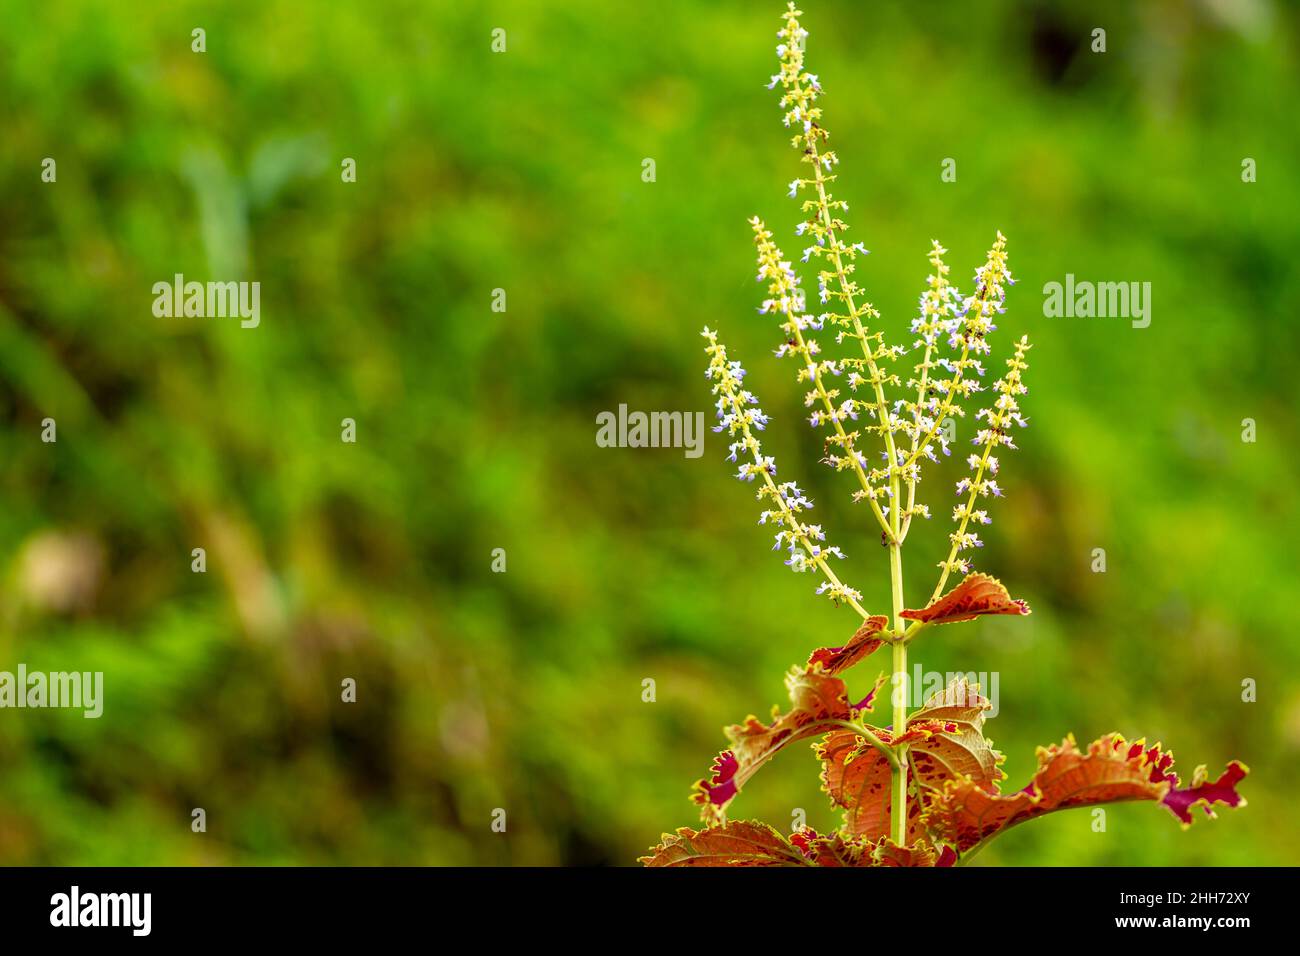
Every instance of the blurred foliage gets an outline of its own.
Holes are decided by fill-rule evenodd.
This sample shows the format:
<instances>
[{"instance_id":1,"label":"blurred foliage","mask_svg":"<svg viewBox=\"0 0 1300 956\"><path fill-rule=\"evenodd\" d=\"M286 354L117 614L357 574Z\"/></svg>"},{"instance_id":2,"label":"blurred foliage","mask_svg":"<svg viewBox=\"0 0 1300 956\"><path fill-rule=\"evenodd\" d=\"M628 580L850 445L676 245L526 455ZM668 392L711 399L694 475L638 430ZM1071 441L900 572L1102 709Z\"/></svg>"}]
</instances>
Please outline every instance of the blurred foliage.
<instances>
[{"instance_id":1,"label":"blurred foliage","mask_svg":"<svg viewBox=\"0 0 1300 956\"><path fill-rule=\"evenodd\" d=\"M747 216L761 213L790 253L798 209L783 194L798 167L769 91L781 3L269 2L117 4L103 0L0 0L0 555L0 668L104 670L106 711L97 722L66 711L0 711L0 863L629 864L665 830L694 822L686 792L723 743L719 727L780 700L783 669L854 627L770 553L750 487L732 482L718 435L694 461L677 450L598 449L592 438L602 409L708 409L700 326L718 327L775 420L766 439L785 475L807 485L871 608L889 606L884 554L846 479L823 468L788 367L769 360L777 330L758 316ZM954 278L965 282L1000 227L1018 279L990 369L1022 331L1033 337L1023 450L1004 459L1004 488L980 563L1035 606L1032 618L942 628L912 650L925 669L999 671L1001 714L989 725L1013 784L1029 777L1035 744L1117 730L1171 745L1183 771L1244 759L1250 807L1184 833L1157 808L1118 806L1101 835L1080 812L1019 829L979 857L980 864L1289 864L1300 858L1290 794L1300 786L1300 621L1294 597L1300 210L1296 8L1264 0L1074 4L1006 0L970 5L807 1L810 67L821 76L853 233L873 251L858 274L898 342L923 288L929 239L948 245ZM260 280L263 322L153 318L151 285L173 277ZM1041 288L1065 277L1153 283L1153 323L1042 317ZM785 827L798 806L821 828L833 822L809 752L789 752L762 773L735 809ZM952 471L921 487L936 516L909 539L909 598L923 600L947 533ZM190 573L193 547L208 548L209 573ZM1106 54L1087 50L1094 25L1108 29ZM339 703L342 678L357 678L358 703ZM207 810L208 833L190 833L190 808ZM58 444L39 441L44 417L58 420ZM357 159L358 182L340 182L342 157ZM340 442L342 418L357 419L358 443ZM942 158L957 159L958 182L940 183ZM1240 702L1243 678L1258 680L1258 703ZM1094 547L1107 549L1108 572L1089 572ZM57 159L57 184L39 181L45 156ZM508 312L489 311L492 289L507 289ZM1258 161L1258 183L1240 181L1245 156ZM1244 417L1258 421L1257 443L1239 440ZM495 807L508 810L508 833L490 831ZM196 26L207 29L207 53L189 50ZM657 182L641 182L642 158L656 159ZM494 27L507 30L507 52L490 51ZM640 701L645 677L657 681L657 703ZM507 550L507 573L489 569L496 547Z\"/></svg>"}]
</instances>

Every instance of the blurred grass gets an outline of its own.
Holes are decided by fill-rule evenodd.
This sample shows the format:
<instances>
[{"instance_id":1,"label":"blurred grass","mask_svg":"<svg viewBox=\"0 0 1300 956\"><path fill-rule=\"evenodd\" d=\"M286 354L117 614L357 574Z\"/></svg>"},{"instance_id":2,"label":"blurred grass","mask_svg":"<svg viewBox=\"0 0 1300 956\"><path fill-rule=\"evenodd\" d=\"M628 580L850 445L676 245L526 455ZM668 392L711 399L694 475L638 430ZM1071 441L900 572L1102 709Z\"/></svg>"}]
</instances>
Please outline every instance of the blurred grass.
<instances>
[{"instance_id":1,"label":"blurred grass","mask_svg":"<svg viewBox=\"0 0 1300 956\"><path fill-rule=\"evenodd\" d=\"M843 482L822 467L788 367L766 359L778 333L759 318L746 216L761 213L790 253L797 210L782 186L797 174L768 79L781 4L307 3L120 5L92 0L0 1L0 492L0 668L103 669L107 702L100 721L56 711L0 711L0 863L231 863L628 864L664 830L693 822L685 793L723 743L719 727L780 700L782 670L853 627L770 554L748 489L730 480L717 435L697 461L672 450L597 449L594 416L604 409L708 409L699 327L719 328L775 420L767 439L784 473L808 486L870 607L888 606L884 555ZM1009 457L981 564L1034 604L1033 618L944 629L912 652L927 669L999 671L1001 713L989 728L1015 786L1031 773L1035 745L1118 730L1171 745L1184 772L1239 756L1252 767L1246 809L1184 833L1157 808L1115 807L1104 835L1080 812L1021 828L980 856L981 864L1295 864L1300 848L1288 797L1300 782L1300 651L1295 604L1297 359L1297 14L1267 2L1060 5L1014 0L951 6L809 2L803 6L855 238L873 250L858 275L898 341L925 281L928 240L939 237L963 283L1000 227L1018 279L999 339L1033 336L1023 449ZM262 282L262 325L152 317L151 284L175 275ZM1042 318L1041 287L1070 271L1080 279L1152 282L1153 324ZM797 806L819 827L833 823L809 753L787 753L763 772L735 808L784 827ZM937 518L911 536L909 597L922 600L946 533L950 474L922 486ZM1108 53L1087 52L1093 26L1108 28ZM208 548L209 574L190 573L190 550ZM340 680L358 679L358 703L338 703ZM358 183L339 182L342 157L357 159ZM1242 157L1258 160L1259 182L1240 182ZM189 832L194 806L208 810L208 833ZM38 440L44 417L58 420L58 444ZM338 441L343 417L358 421L356 445ZM39 181L44 156L58 160L58 183ZM1089 573L1094 547L1107 549L1108 573ZM1244 677L1259 681L1258 703L1239 701ZM939 182L942 158L957 159L957 183ZM508 290L508 313L489 311L492 289ZM207 29L207 53L189 51L193 27ZM1258 421L1258 442L1240 442L1242 418ZM489 829L495 807L508 810L507 835ZM507 53L490 52L492 28L507 30ZM643 678L656 679L658 702L641 703ZM507 551L508 573L490 572L495 547ZM656 159L657 182L640 181L642 158Z\"/></svg>"}]
</instances>

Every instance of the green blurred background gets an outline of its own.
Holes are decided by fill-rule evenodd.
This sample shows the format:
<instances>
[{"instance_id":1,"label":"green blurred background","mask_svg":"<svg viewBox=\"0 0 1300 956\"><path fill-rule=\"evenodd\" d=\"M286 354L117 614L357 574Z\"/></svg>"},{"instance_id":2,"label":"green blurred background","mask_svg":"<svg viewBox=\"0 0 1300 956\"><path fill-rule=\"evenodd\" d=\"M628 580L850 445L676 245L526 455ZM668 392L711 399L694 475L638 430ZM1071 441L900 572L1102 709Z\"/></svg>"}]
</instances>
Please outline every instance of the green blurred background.
<instances>
[{"instance_id":1,"label":"green blurred background","mask_svg":"<svg viewBox=\"0 0 1300 956\"><path fill-rule=\"evenodd\" d=\"M723 743L720 727L781 700L783 670L855 626L782 565L716 434L694 461L675 449L598 449L595 416L604 409L709 410L700 327L718 328L774 419L766 440L785 476L803 482L870 608L888 607L887 561L847 478L825 469L772 321L758 315L748 215L762 214L791 254L798 211L784 189L800 168L768 90L782 3L141 3L3 0L0 5L0 668L104 670L105 714L0 710L0 864L629 864L665 830L695 822L686 794ZM1300 850L1290 796L1300 784L1300 613L1296 613L1298 215L1297 8L1274 2L871 4L806 0L810 68L821 76L852 232L873 251L858 275L897 342L916 308L930 238L943 240L963 288L1000 227L1017 277L990 368L1022 332L1033 337L1022 451L1004 457L1004 488L978 562L1034 605L1032 618L943 628L912 649L926 670L999 671L1000 713L988 728L1016 788L1032 773L1035 745L1116 730L1171 745L1183 771L1244 759L1249 807L1185 832L1159 807L1118 805L1100 835L1082 810L1019 828L979 856L982 864L1295 864ZM733 808L787 829L796 807L819 829L835 821L802 745L770 764ZM152 283L185 277L261 281L261 325L152 316ZM1042 317L1042 285L1076 278L1153 283L1152 323ZM921 486L936 517L908 539L909 599L923 602L947 532L955 468ZM190 572L193 547L208 549L208 574ZM342 678L358 680L358 703L339 702ZM207 810L207 833L191 833L190 808ZM1088 51L1095 26L1107 29L1107 53ZM40 442L43 418L57 420L58 444ZM357 183L340 182L342 158L356 158ZM57 159L57 183L40 181L42 158ZM357 420L357 443L340 442L342 418ZM1258 183L1241 182L1242 158L1257 160ZM207 30L207 53L190 52L193 28ZM1241 702L1242 679L1258 681L1258 702ZM944 157L957 160L957 182L939 181ZM876 677L867 664L850 675L855 690ZM507 573L492 573L492 549L506 549ZM507 833L491 831L493 809L507 810ZM506 30L507 52L491 52L492 29Z\"/></svg>"}]
</instances>

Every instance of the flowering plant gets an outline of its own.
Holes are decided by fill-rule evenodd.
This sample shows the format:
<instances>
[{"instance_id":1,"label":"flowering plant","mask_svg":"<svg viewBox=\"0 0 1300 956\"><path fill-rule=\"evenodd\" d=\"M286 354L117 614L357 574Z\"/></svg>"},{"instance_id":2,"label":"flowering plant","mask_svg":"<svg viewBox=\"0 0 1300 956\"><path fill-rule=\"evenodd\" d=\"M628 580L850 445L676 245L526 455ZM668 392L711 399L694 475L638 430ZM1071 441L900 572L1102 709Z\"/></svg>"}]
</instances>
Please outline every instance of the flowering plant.
<instances>
[{"instance_id":1,"label":"flowering plant","mask_svg":"<svg viewBox=\"0 0 1300 956\"><path fill-rule=\"evenodd\" d=\"M1027 616L1029 608L994 578L972 570L969 553L982 545L976 527L990 523L986 500L1002 496L999 455L1027 423L1020 411L1029 339L1020 337L987 405L977 411L969 475L957 483L949 550L927 604L909 609L904 597L903 548L915 517L930 518L916 494L925 464L951 453L944 423L964 416L971 398L986 391L984 360L1013 279L1007 267L1006 241L1000 232L966 295L950 281L945 248L935 241L928 254L932 271L911 326L912 348L887 344L854 276L864 245L845 241L847 204L829 193L840 162L822 122L821 83L804 65L805 31L792 1L779 34L780 71L771 78L806 173L788 186L806 216L795 231L808 242L800 261L815 264L820 313L810 313L800 277L760 218L751 219L760 280L768 285L759 312L777 319L783 340L775 355L795 361L810 425L825 432L825 463L855 479L854 500L868 507L889 555L892 607L890 616L869 614L860 592L844 582L834 567L845 556L806 515L814 506L794 481L778 481L776 465L757 437L770 421L744 383L745 371L708 327L703 330L720 432L727 432L738 479L757 485L761 524L776 525L774 548L788 552L787 566L818 577L817 593L855 612L862 621L845 644L819 649L786 676L791 706L765 722L753 716L725 730L731 742L693 791L706 826L669 833L642 861L651 866L715 865L946 866L963 860L1013 825L1056 810L1131 799L1161 803L1187 827L1197 806L1213 817L1213 804L1245 805L1236 787L1248 770L1236 760L1215 781L1199 766L1185 786L1172 770L1173 756L1160 747L1109 734L1080 749L1072 737L1038 750L1038 770L1021 790L1002 792L1002 757L983 735L988 700L961 678L908 714L906 691L908 645L934 627L991 615ZM788 837L764 823L727 820L727 808L760 767L791 742L815 739L824 790L845 815L841 829L824 836L805 826ZM891 651L891 667L863 700L852 702L841 674L885 646ZM869 723L877 694L888 681L893 686L891 723L882 727ZM823 353L814 333L830 333L854 354L833 358ZM904 355L919 356L906 383L893 368ZM945 592L954 571L963 579Z\"/></svg>"}]
</instances>

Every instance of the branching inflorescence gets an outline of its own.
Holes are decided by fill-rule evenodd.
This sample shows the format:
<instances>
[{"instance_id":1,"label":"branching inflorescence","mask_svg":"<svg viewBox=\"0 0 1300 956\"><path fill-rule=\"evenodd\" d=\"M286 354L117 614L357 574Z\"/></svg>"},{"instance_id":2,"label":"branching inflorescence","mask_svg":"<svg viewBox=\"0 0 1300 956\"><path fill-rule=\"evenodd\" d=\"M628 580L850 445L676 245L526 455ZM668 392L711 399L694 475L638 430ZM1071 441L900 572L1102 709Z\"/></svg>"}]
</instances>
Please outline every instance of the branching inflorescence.
<instances>
[{"instance_id":1,"label":"branching inflorescence","mask_svg":"<svg viewBox=\"0 0 1300 956\"><path fill-rule=\"evenodd\" d=\"M1030 345L1024 335L1015 343L1004 374L987 388L985 363L1013 279L1007 267L1006 238L999 232L967 295L950 281L945 248L933 241L928 257L932 271L911 324L911 347L888 345L878 325L881 318L854 277L865 246L846 241L848 205L830 193L840 164L822 120L820 79L805 69L803 15L791 2L778 35L780 70L771 80L805 171L787 190L800 204L801 262L815 268L818 305L811 309L796 265L785 256L760 218L751 219L759 282L767 285L758 313L776 320L782 340L774 354L795 364L809 423L824 435L824 462L838 472L852 472L854 501L866 506L889 554L892 608L889 616L868 613L861 592L845 583L836 569L845 556L807 516L813 504L795 482L778 480L776 463L759 443L769 419L744 383L745 371L708 327L703 331L718 419L715 431L727 433L738 479L757 485L761 524L776 527L774 548L787 552L786 566L818 577L817 593L858 613L861 623L843 646L821 648L786 676L792 706L725 729L731 743L692 792L706 827L669 833L643 862L653 866L716 865L934 866L958 863L1008 827L1051 811L1116 801L1147 800L1161 803L1187 826L1197 806L1213 817L1213 804L1245 805L1235 787L1248 770L1236 760L1213 782L1200 766L1186 786L1172 771L1173 757L1160 747L1110 734L1080 749L1072 738L1038 751L1038 770L1026 788L1004 794L1000 789L1002 757L982 734L988 700L961 678L908 714L907 651L912 641L934 626L990 615L1027 615L1030 609L992 577L972 570L969 553L982 545L978 529L990 523L989 500L1001 496L999 457L1028 422L1019 410ZM804 826L787 837L766 824L727 820L727 808L753 774L780 750L798 740L811 740L823 764L822 787L844 814L844 826L825 837ZM951 454L949 430L976 403L968 475L957 482L950 546L926 606L911 610L905 603L902 551L914 518L931 516L916 494L925 466ZM852 703L841 674L887 645L892 665L863 700ZM868 723L879 689L891 684L892 721L884 728ZM895 368L908 355L915 363L905 384ZM829 357L818 339L831 335L840 355ZM954 571L962 580L944 592Z\"/></svg>"}]
</instances>

